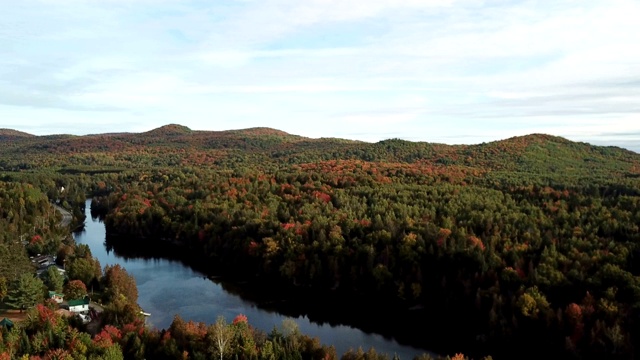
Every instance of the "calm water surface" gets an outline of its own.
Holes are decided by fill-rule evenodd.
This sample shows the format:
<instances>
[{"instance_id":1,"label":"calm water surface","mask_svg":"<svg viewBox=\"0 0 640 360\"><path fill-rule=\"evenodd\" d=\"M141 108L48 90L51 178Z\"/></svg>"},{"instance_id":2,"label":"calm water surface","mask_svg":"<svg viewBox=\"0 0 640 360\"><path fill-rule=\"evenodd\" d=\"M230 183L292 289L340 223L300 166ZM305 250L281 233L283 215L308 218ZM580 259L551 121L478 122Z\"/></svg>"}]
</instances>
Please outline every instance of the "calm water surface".
<instances>
[{"instance_id":1,"label":"calm water surface","mask_svg":"<svg viewBox=\"0 0 640 360\"><path fill-rule=\"evenodd\" d=\"M390 355L396 354L405 360L427 351L399 344L394 340L387 339L380 335L366 333L358 329L343 325L335 326L311 322L306 316L291 317L259 308L256 304L224 290L220 284L215 283L204 275L178 261L162 259L126 258L108 250L105 245L106 233L104 224L97 219L92 219L89 212L90 200L86 205L87 218L84 231L74 234L77 243L89 245L92 253L100 262L101 266L120 264L136 279L139 293L138 304L152 316L147 319L148 323L160 329L168 327L176 314L187 320L192 320L209 324L213 323L219 315L223 315L229 322L239 314L246 314L251 325L266 332L271 331L274 327L279 327L284 319L292 319L297 323L301 332L314 337L318 337L323 344L334 345L339 356L350 349L362 347L365 351L371 347Z\"/></svg>"}]
</instances>

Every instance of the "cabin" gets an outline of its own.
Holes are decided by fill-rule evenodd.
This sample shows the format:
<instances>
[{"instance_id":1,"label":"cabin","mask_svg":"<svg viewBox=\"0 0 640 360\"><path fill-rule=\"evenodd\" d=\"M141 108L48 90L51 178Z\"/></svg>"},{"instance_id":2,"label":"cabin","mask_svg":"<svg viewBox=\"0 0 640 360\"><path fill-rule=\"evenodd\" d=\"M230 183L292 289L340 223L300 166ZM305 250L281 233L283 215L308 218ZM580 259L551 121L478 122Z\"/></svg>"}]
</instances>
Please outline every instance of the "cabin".
<instances>
[{"instance_id":1,"label":"cabin","mask_svg":"<svg viewBox=\"0 0 640 360\"><path fill-rule=\"evenodd\" d=\"M89 305L90 301L88 297L83 298L85 299L70 300L68 303L69 311L76 313L88 312L89 310Z\"/></svg>"},{"instance_id":2,"label":"cabin","mask_svg":"<svg viewBox=\"0 0 640 360\"><path fill-rule=\"evenodd\" d=\"M50 299L58 303L59 304L63 302L64 300L64 294L61 294L54 291L49 291L49 299Z\"/></svg>"},{"instance_id":3,"label":"cabin","mask_svg":"<svg viewBox=\"0 0 640 360\"><path fill-rule=\"evenodd\" d=\"M51 299L55 301L55 302L59 304L63 302L64 300L64 295L53 291L49 291L49 299Z\"/></svg>"},{"instance_id":4,"label":"cabin","mask_svg":"<svg viewBox=\"0 0 640 360\"><path fill-rule=\"evenodd\" d=\"M38 268L41 269L45 269L52 265L55 265L55 257L50 255L39 255L36 257L31 259L32 263Z\"/></svg>"},{"instance_id":5,"label":"cabin","mask_svg":"<svg viewBox=\"0 0 640 360\"><path fill-rule=\"evenodd\" d=\"M84 324L91 322L91 316L89 315L84 314L80 313L75 313L65 309L59 309L55 311L55 313L67 318L76 317L80 319Z\"/></svg>"}]
</instances>

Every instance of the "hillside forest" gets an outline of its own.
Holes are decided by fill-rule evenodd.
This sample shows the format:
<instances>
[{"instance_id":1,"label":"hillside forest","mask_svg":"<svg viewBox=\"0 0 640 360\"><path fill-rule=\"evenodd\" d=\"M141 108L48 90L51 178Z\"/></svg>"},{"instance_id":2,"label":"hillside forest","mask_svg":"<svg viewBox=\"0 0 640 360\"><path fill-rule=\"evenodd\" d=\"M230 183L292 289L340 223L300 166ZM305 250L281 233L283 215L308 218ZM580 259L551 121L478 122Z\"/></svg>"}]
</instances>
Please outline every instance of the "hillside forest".
<instances>
[{"instance_id":1,"label":"hillside forest","mask_svg":"<svg viewBox=\"0 0 640 360\"><path fill-rule=\"evenodd\" d=\"M58 226L59 216L49 203L53 201L73 211L79 225L86 197L92 198L91 211L103 218L109 235L128 245L156 243L180 249L232 279L253 280L294 293L303 290L369 304L370 308L402 317L401 323L420 329L412 341L428 336L439 339L437 353L492 359L524 358L627 359L637 357L640 340L640 155L620 148L594 146L540 133L477 145L451 145L409 142L397 139L368 143L337 139L310 139L264 128L220 132L196 131L172 124L146 133L35 136L10 130L0 131L0 210L3 214L0 224L0 296L7 302L30 267L28 255L56 252L58 261L67 261L69 279L100 289L107 307L102 329L91 337L80 325L51 315L46 302L30 309L35 315L13 331L3 330L2 352L52 357L51 350L91 358L109 358L111 350L126 358L200 358L233 355L239 358L338 358L334 349L285 326L267 335L252 328L246 318L206 325L176 319L169 330L144 329L135 315L137 290L124 269L99 266L86 247L74 245ZM385 358L374 351L342 354L343 359ZM227 330L231 335L227 350L214 346Z\"/></svg>"}]
</instances>

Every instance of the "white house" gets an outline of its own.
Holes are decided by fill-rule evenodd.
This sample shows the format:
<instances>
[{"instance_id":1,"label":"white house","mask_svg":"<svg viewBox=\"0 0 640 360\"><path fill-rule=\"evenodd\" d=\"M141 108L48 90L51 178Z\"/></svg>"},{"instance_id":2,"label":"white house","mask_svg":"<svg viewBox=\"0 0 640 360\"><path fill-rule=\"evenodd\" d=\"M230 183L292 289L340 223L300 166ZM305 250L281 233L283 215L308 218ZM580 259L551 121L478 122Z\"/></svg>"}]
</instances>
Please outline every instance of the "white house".
<instances>
[{"instance_id":1,"label":"white house","mask_svg":"<svg viewBox=\"0 0 640 360\"><path fill-rule=\"evenodd\" d=\"M71 300L68 302L69 310L70 311L74 313L78 313L87 312L89 311L89 305L90 301L88 297L83 298L85 299Z\"/></svg>"}]
</instances>

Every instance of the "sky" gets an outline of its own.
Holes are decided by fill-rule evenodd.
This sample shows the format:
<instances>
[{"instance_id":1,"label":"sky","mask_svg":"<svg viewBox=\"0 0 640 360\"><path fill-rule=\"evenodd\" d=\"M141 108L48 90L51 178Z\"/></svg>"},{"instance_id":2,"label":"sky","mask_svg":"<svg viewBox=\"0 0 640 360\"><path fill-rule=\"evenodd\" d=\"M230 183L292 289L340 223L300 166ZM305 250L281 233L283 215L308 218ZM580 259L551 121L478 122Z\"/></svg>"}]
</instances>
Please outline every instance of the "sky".
<instances>
[{"instance_id":1,"label":"sky","mask_svg":"<svg viewBox=\"0 0 640 360\"><path fill-rule=\"evenodd\" d=\"M0 126L40 135L146 131L174 122L198 131L269 127L312 138L333 137L373 141L392 138L453 144L479 143L534 133L544 133L600 145L613 145L640 151L640 0L291 0L0 0Z\"/></svg>"}]
</instances>

